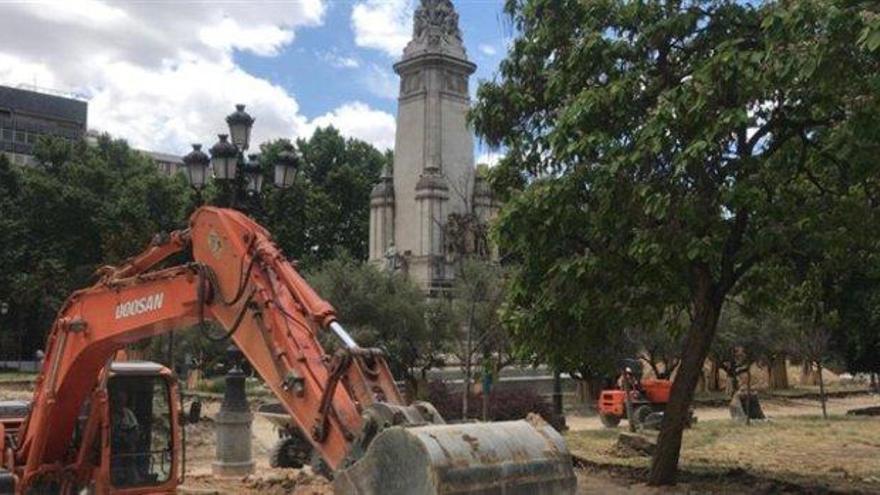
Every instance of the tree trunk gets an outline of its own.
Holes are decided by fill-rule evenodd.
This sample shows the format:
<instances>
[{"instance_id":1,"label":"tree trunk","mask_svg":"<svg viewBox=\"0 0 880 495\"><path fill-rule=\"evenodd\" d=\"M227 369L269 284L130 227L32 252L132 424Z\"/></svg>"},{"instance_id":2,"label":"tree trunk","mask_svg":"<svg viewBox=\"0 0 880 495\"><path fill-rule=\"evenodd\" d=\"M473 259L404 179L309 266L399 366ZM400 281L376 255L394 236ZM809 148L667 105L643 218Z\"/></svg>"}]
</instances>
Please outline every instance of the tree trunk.
<instances>
[{"instance_id":1,"label":"tree trunk","mask_svg":"<svg viewBox=\"0 0 880 495\"><path fill-rule=\"evenodd\" d=\"M636 432L636 425L633 418L634 418L632 403L632 398L629 380L625 375L622 381L622 386L624 394L624 400L625 410L627 418L628 423L628 427L631 432Z\"/></svg>"},{"instance_id":2,"label":"tree trunk","mask_svg":"<svg viewBox=\"0 0 880 495\"><path fill-rule=\"evenodd\" d=\"M602 378L587 374L582 374L582 379L576 380L576 396L578 405L586 405L592 408L596 408L596 403L603 388L603 383Z\"/></svg>"},{"instance_id":3,"label":"tree trunk","mask_svg":"<svg viewBox=\"0 0 880 495\"><path fill-rule=\"evenodd\" d=\"M877 374L872 372L870 375L871 390L875 392L880 392L880 384L878 384Z\"/></svg>"},{"instance_id":4,"label":"tree trunk","mask_svg":"<svg viewBox=\"0 0 880 495\"><path fill-rule=\"evenodd\" d=\"M728 378L727 383L727 389L728 395L732 396L738 391L740 387L739 378L739 371L734 365L733 369L729 369L725 368L724 371Z\"/></svg>"},{"instance_id":5,"label":"tree trunk","mask_svg":"<svg viewBox=\"0 0 880 495\"><path fill-rule=\"evenodd\" d=\"M462 420L466 421L468 419L469 407L470 381L471 383L470 368L469 363L467 366L466 364L465 374L463 382L462 399Z\"/></svg>"},{"instance_id":6,"label":"tree trunk","mask_svg":"<svg viewBox=\"0 0 880 495\"><path fill-rule=\"evenodd\" d=\"M817 361L818 378L820 393L820 398L822 410L823 419L828 420L826 401L825 391L824 384L824 380L822 375L823 367L821 361Z\"/></svg>"},{"instance_id":7,"label":"tree trunk","mask_svg":"<svg viewBox=\"0 0 880 495\"><path fill-rule=\"evenodd\" d=\"M713 359L711 362L709 378L707 385L707 389L710 391L719 391L721 387L720 386L720 373L719 368L716 361Z\"/></svg>"},{"instance_id":8,"label":"tree trunk","mask_svg":"<svg viewBox=\"0 0 880 495\"><path fill-rule=\"evenodd\" d=\"M470 386L472 381L473 340L473 330L475 319L475 311L476 301L471 301L467 328L466 333L465 366L465 371L464 386L462 398L462 420L466 421L468 419Z\"/></svg>"},{"instance_id":9,"label":"tree trunk","mask_svg":"<svg viewBox=\"0 0 880 495\"><path fill-rule=\"evenodd\" d=\"M752 408L751 401L752 396L751 387L751 366L748 366L746 373L746 402L745 406L746 408L746 418L745 422L748 427L750 425Z\"/></svg>"},{"instance_id":10,"label":"tree trunk","mask_svg":"<svg viewBox=\"0 0 880 495\"><path fill-rule=\"evenodd\" d=\"M417 377L410 373L407 373L404 377L404 400L406 404L410 404L417 399L418 391L418 381Z\"/></svg>"},{"instance_id":11,"label":"tree trunk","mask_svg":"<svg viewBox=\"0 0 880 495\"><path fill-rule=\"evenodd\" d=\"M416 400L426 400L428 397L428 389L429 391L427 374L428 370L427 368L421 368L419 377L416 380Z\"/></svg>"},{"instance_id":12,"label":"tree trunk","mask_svg":"<svg viewBox=\"0 0 880 495\"><path fill-rule=\"evenodd\" d=\"M557 415L563 415L563 399L562 392L561 375L558 370L554 371L553 394L553 401L554 413Z\"/></svg>"},{"instance_id":13,"label":"tree trunk","mask_svg":"<svg viewBox=\"0 0 880 495\"><path fill-rule=\"evenodd\" d=\"M803 365L801 381L802 385L815 386L819 384L819 377L817 371L813 366L812 363L807 362Z\"/></svg>"},{"instance_id":14,"label":"tree trunk","mask_svg":"<svg viewBox=\"0 0 880 495\"><path fill-rule=\"evenodd\" d=\"M697 284L694 300L694 317L685 339L680 365L672 386L670 399L666 407L657 444L657 450L653 457L648 484L654 486L675 484L683 432L689 417L689 411L697 382L702 371L704 361L707 355L716 330L718 317L722 299L715 296L708 269L702 269L696 274Z\"/></svg>"},{"instance_id":15,"label":"tree trunk","mask_svg":"<svg viewBox=\"0 0 880 495\"><path fill-rule=\"evenodd\" d=\"M778 390L787 389L790 387L788 379L787 366L787 361L785 356L774 356L768 364L768 384L770 389Z\"/></svg>"},{"instance_id":16,"label":"tree trunk","mask_svg":"<svg viewBox=\"0 0 880 495\"><path fill-rule=\"evenodd\" d=\"M697 386L696 391L701 393L706 392L707 388L707 382L706 377L704 372L701 372L699 377Z\"/></svg>"},{"instance_id":17,"label":"tree trunk","mask_svg":"<svg viewBox=\"0 0 880 495\"><path fill-rule=\"evenodd\" d=\"M580 380L576 380L576 400L579 405L590 405L589 380L585 378Z\"/></svg>"}]
</instances>

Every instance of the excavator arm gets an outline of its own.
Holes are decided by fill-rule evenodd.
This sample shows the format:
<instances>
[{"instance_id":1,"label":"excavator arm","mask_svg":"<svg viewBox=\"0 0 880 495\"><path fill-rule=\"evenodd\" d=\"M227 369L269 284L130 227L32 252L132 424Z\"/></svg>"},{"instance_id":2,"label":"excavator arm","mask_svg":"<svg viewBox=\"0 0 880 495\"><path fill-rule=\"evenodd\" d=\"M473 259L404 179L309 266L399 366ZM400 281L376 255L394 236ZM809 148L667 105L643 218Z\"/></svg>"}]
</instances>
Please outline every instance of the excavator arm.
<instances>
[{"instance_id":1,"label":"excavator arm","mask_svg":"<svg viewBox=\"0 0 880 495\"><path fill-rule=\"evenodd\" d=\"M482 490L494 486L511 493L510 487L542 486L550 480L554 489L536 493L561 493L557 488L575 486L565 445L550 427L534 427L524 422L483 425L444 425L441 416L427 403L405 406L381 351L359 347L337 321L333 307L316 294L274 244L269 233L250 218L234 210L202 207L192 215L189 229L154 239L149 249L118 267L103 267L98 284L74 293L64 304L50 333L44 365L38 378L31 410L17 434L12 467L23 491L40 478L82 473L82 455L72 455L72 433L83 402L99 382L100 375L117 351L144 338L191 327L205 327L205 322L216 322L236 344L280 402L326 465L336 472L339 492L364 493L410 493L414 472L400 469L409 462L423 479L424 493L468 493L478 479ZM157 270L158 264L180 251L191 253L193 263ZM329 356L317 339L321 330L336 334L341 345ZM508 438L515 430L522 439Z\"/></svg>"}]
</instances>

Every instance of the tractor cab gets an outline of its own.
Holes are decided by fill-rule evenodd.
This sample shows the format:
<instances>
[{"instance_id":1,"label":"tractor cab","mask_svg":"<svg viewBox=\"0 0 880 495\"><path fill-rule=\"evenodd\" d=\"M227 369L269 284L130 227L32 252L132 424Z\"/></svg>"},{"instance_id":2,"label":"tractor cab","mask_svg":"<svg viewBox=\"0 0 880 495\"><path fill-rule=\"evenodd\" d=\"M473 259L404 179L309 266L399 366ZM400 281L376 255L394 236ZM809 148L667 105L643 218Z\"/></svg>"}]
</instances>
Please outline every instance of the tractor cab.
<instances>
[{"instance_id":1,"label":"tractor cab","mask_svg":"<svg viewBox=\"0 0 880 495\"><path fill-rule=\"evenodd\" d=\"M181 467L178 453L182 451L179 416L179 400L176 379L171 371L163 366L150 362L115 362L111 365L107 385L107 407L104 415L105 421L102 430L110 434L101 436L101 477L117 493L172 493L179 481Z\"/></svg>"},{"instance_id":2,"label":"tractor cab","mask_svg":"<svg viewBox=\"0 0 880 495\"><path fill-rule=\"evenodd\" d=\"M672 382L667 379L643 378L643 369L641 363L635 359L624 359L619 366L619 375L616 388L601 391L597 407L602 424L607 427L616 427L623 418L628 419L633 427L658 427L662 418L662 414L669 399Z\"/></svg>"}]
</instances>

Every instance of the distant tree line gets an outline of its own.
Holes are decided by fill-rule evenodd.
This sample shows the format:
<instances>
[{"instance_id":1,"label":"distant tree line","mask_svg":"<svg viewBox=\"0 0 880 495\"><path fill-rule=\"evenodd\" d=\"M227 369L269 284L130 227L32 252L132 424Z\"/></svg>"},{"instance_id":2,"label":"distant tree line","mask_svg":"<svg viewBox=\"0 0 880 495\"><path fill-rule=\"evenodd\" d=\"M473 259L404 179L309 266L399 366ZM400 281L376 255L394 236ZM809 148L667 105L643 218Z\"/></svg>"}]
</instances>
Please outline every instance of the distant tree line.
<instances>
[{"instance_id":1,"label":"distant tree line","mask_svg":"<svg viewBox=\"0 0 880 495\"><path fill-rule=\"evenodd\" d=\"M188 217L197 204L183 174L168 176L159 171L152 160L120 140L104 135L94 145L49 138L42 139L35 147L35 166L15 166L0 154L0 267L0 301L8 303L8 314L0 316L0 354L7 359L32 359L36 350L43 347L45 336L61 304L75 290L95 283L94 273L100 266L117 264L144 249L154 234L186 227ZM287 256L299 262L302 270L313 270L340 255L363 261L367 255L370 189L390 156L359 140L343 138L334 128L317 129L311 137L293 142L281 140L263 145L260 160L269 175L273 156L284 146L293 146L305 157L295 186L284 192L267 187L261 200L250 202L251 214L269 229ZM210 184L204 195L208 204L221 200L216 184ZM175 347L182 354L192 347L204 347L204 341L192 336L185 338L197 344ZM187 261L180 256L169 263ZM164 347L155 341L153 347Z\"/></svg>"}]
</instances>

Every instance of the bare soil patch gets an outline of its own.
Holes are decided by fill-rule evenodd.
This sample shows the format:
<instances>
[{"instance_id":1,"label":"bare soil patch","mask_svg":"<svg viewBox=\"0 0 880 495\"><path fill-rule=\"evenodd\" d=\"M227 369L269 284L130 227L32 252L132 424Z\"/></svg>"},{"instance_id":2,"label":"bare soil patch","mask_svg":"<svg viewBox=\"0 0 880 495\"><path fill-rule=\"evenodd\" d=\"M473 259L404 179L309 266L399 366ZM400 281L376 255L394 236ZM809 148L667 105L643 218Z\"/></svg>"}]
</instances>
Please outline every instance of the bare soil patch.
<instances>
[{"instance_id":1,"label":"bare soil patch","mask_svg":"<svg viewBox=\"0 0 880 495\"><path fill-rule=\"evenodd\" d=\"M602 429L597 418L568 416L573 431L566 434L570 449L583 460L578 471L578 494L654 494L815 493L880 493L880 417L844 417L846 410L880 404L877 396L863 396L830 399L829 410L834 416L828 423L815 416L819 413L819 402L808 398L781 398L761 399L770 420L747 427L731 422L726 408L698 408L698 424L686 433L682 459L683 474L677 487L651 488L644 484L650 459L642 456L622 456L614 452L618 433L626 428L625 421L619 429ZM204 402L202 422L187 427L187 478L179 493L201 494L272 495L276 494L319 495L333 494L330 482L309 470L273 469L268 466L268 452L278 437L271 423L256 414L252 429L256 474L239 479L217 479L210 473L215 447L213 417L219 408L219 400ZM31 399L31 384L17 382L0 384L0 399Z\"/></svg>"},{"instance_id":2,"label":"bare soil patch","mask_svg":"<svg viewBox=\"0 0 880 495\"><path fill-rule=\"evenodd\" d=\"M767 493L857 492L880 493L880 420L873 418L836 416L824 422L820 417L805 417L783 417L746 426L727 420L701 421L685 433L681 464L684 483L710 484L704 488L710 493L725 493L729 487L735 491L748 486L750 492ZM594 430L568 433L567 440L570 448L589 468L609 470L636 481L645 479L651 459L640 456L620 456L616 444L618 430ZM757 489L766 484L766 490Z\"/></svg>"}]
</instances>

